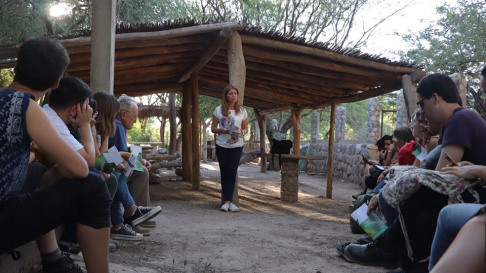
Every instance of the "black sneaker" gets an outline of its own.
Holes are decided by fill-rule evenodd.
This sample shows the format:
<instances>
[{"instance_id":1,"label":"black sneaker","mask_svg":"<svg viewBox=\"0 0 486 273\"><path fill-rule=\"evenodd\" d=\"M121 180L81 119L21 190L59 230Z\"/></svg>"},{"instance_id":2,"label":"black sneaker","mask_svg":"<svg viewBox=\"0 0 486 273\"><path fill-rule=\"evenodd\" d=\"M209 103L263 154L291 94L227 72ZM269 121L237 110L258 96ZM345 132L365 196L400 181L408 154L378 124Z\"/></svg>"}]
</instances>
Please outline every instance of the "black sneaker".
<instances>
[{"instance_id":1,"label":"black sneaker","mask_svg":"<svg viewBox=\"0 0 486 273\"><path fill-rule=\"evenodd\" d=\"M129 225L125 224L118 230L111 228L111 238L117 240L121 240L136 241L141 240L143 239L143 235L139 234L132 230L132 229Z\"/></svg>"},{"instance_id":2,"label":"black sneaker","mask_svg":"<svg viewBox=\"0 0 486 273\"><path fill-rule=\"evenodd\" d=\"M161 207L159 206L155 206L157 207L137 207L134 214L133 215L128 217L124 217L124 223L129 225L132 226L136 226L144 222L153 218L158 215L161 211Z\"/></svg>"},{"instance_id":3,"label":"black sneaker","mask_svg":"<svg viewBox=\"0 0 486 273\"><path fill-rule=\"evenodd\" d=\"M79 244L67 242L67 241L60 240L58 243L58 245L60 249L62 252L67 254L71 259L79 261L84 261L80 246L79 245Z\"/></svg>"},{"instance_id":4,"label":"black sneaker","mask_svg":"<svg viewBox=\"0 0 486 273\"><path fill-rule=\"evenodd\" d=\"M48 262L46 262L42 261L43 271L45 273L87 273L87 271L75 264L73 260L67 255L66 254L62 254L60 258L56 260Z\"/></svg>"},{"instance_id":5,"label":"black sneaker","mask_svg":"<svg viewBox=\"0 0 486 273\"><path fill-rule=\"evenodd\" d=\"M344 252L344 256L350 259L354 262L362 265L369 266L380 266L389 269L394 269L398 268L399 264L399 251L398 246L385 236L381 236L371 243L364 245L351 244L345 247Z\"/></svg>"}]
</instances>

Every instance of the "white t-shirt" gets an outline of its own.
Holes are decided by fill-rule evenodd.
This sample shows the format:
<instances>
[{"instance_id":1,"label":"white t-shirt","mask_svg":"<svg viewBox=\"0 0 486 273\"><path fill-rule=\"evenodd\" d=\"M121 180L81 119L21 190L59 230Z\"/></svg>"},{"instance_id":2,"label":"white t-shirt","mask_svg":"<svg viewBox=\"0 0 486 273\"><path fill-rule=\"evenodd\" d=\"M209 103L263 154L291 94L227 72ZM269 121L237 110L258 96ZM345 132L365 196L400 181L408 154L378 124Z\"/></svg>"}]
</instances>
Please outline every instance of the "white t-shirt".
<instances>
[{"instance_id":1,"label":"white t-shirt","mask_svg":"<svg viewBox=\"0 0 486 273\"><path fill-rule=\"evenodd\" d=\"M229 129L230 133L228 134L218 134L216 137L216 145L227 148L234 148L241 147L245 144L243 138L240 138L241 128L242 122L247 118L247 114L246 110L242 106L242 111L237 115L235 115L235 110L229 110L229 117L224 117L222 114L222 106L217 106L212 114L219 120L219 124L218 128L222 128Z\"/></svg>"},{"instance_id":2,"label":"white t-shirt","mask_svg":"<svg viewBox=\"0 0 486 273\"><path fill-rule=\"evenodd\" d=\"M64 140L76 151L80 150L81 149L85 147L78 141L71 134L67 126L66 125L53 109L48 106L47 104L43 106L43 109L49 118L51 122Z\"/></svg>"}]
</instances>

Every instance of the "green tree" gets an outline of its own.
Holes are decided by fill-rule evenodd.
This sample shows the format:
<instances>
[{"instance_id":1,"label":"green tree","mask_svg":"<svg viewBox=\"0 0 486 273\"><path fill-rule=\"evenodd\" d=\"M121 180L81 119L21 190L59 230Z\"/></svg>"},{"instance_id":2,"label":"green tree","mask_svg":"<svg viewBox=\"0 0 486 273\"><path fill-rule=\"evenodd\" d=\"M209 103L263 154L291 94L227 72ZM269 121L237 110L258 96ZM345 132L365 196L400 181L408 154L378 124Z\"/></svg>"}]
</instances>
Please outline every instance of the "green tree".
<instances>
[{"instance_id":1,"label":"green tree","mask_svg":"<svg viewBox=\"0 0 486 273\"><path fill-rule=\"evenodd\" d=\"M431 71L444 72L450 74L457 72L463 72L476 78L479 74L480 68L486 61L486 5L485 1L475 0L459 0L453 4L445 4L437 8L437 12L440 17L436 24L431 25L418 33L403 35L402 38L412 46L411 50L399 52L405 61L409 61L423 63L427 71Z\"/></svg>"},{"instance_id":2,"label":"green tree","mask_svg":"<svg viewBox=\"0 0 486 273\"><path fill-rule=\"evenodd\" d=\"M12 69L0 69L0 87L4 87L9 85L13 80L13 73Z\"/></svg>"}]
</instances>

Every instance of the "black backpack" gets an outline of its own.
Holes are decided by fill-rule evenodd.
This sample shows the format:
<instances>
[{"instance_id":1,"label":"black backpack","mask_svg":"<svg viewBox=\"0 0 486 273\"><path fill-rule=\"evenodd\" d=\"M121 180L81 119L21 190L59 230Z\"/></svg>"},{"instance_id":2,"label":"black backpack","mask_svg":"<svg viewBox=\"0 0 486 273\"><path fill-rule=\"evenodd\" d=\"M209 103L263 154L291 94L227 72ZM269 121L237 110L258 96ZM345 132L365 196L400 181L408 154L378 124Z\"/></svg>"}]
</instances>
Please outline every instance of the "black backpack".
<instances>
[{"instance_id":1,"label":"black backpack","mask_svg":"<svg viewBox=\"0 0 486 273\"><path fill-rule=\"evenodd\" d=\"M277 154L279 155L279 169L281 169L281 155L284 154L290 154L290 150L293 146L293 144L291 140L281 140L271 139L272 143L272 147L271 148L270 153L272 153L272 161L274 161L274 155Z\"/></svg>"}]
</instances>

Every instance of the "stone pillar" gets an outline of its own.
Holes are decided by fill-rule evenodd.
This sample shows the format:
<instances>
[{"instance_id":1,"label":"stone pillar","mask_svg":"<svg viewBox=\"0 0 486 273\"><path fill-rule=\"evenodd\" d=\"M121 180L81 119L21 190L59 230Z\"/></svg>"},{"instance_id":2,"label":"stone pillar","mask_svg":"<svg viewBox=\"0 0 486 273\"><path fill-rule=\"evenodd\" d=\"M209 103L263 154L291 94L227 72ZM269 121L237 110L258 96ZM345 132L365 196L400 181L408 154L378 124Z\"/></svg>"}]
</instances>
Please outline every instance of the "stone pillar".
<instances>
[{"instance_id":1,"label":"stone pillar","mask_svg":"<svg viewBox=\"0 0 486 273\"><path fill-rule=\"evenodd\" d=\"M311 116L311 144L315 144L319 139L320 127L320 113L316 111L312 111Z\"/></svg>"},{"instance_id":2,"label":"stone pillar","mask_svg":"<svg viewBox=\"0 0 486 273\"><path fill-rule=\"evenodd\" d=\"M254 136L254 142L259 142L260 140L260 132L259 125L257 120L255 120L252 125L252 129Z\"/></svg>"},{"instance_id":3,"label":"stone pillar","mask_svg":"<svg viewBox=\"0 0 486 273\"><path fill-rule=\"evenodd\" d=\"M400 91L397 95L397 102L396 100L397 106L397 111L396 116L397 114L397 119L396 128L399 128L404 126L408 126L409 122L407 111L404 98L403 91Z\"/></svg>"},{"instance_id":4,"label":"stone pillar","mask_svg":"<svg viewBox=\"0 0 486 273\"><path fill-rule=\"evenodd\" d=\"M299 160L288 160L282 159L281 178L281 200L285 202L298 202L298 164Z\"/></svg>"},{"instance_id":5,"label":"stone pillar","mask_svg":"<svg viewBox=\"0 0 486 273\"><path fill-rule=\"evenodd\" d=\"M346 110L344 106L338 106L336 110L336 124L335 139L335 143L340 143L340 141L345 139L345 132L346 114Z\"/></svg>"},{"instance_id":6,"label":"stone pillar","mask_svg":"<svg viewBox=\"0 0 486 273\"><path fill-rule=\"evenodd\" d=\"M368 130L367 143L371 143L373 144L381 137L380 134L380 119L381 109L379 101L377 98L371 98L368 103Z\"/></svg>"},{"instance_id":7,"label":"stone pillar","mask_svg":"<svg viewBox=\"0 0 486 273\"><path fill-rule=\"evenodd\" d=\"M467 88L466 90L467 85L467 81L465 77L462 73L455 73L451 75L448 75L452 78L456 85L458 89L460 98L461 98L462 102L462 106L466 107L467 105L466 100Z\"/></svg>"}]
</instances>

